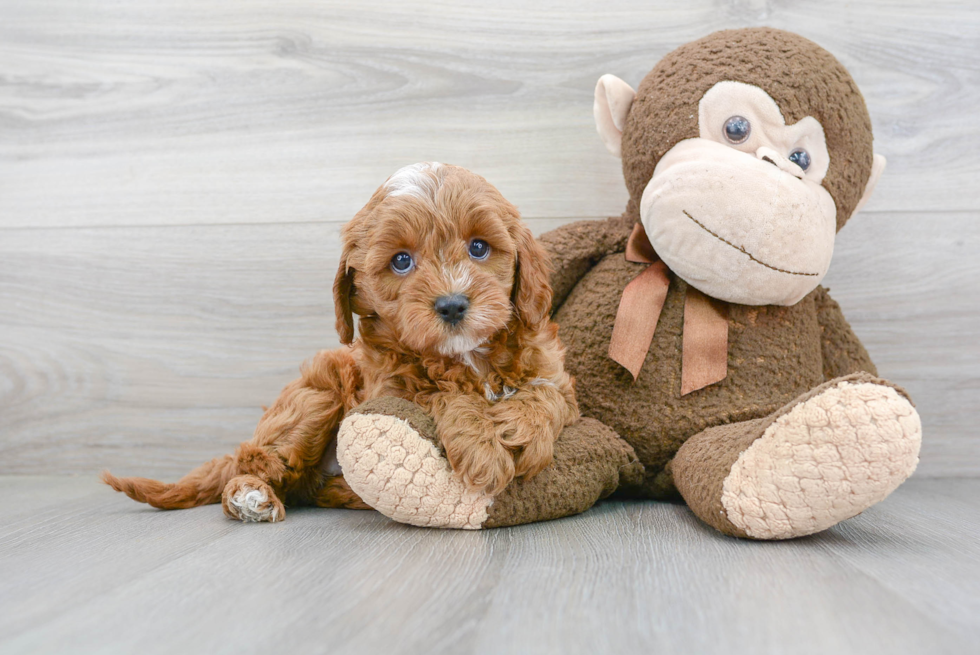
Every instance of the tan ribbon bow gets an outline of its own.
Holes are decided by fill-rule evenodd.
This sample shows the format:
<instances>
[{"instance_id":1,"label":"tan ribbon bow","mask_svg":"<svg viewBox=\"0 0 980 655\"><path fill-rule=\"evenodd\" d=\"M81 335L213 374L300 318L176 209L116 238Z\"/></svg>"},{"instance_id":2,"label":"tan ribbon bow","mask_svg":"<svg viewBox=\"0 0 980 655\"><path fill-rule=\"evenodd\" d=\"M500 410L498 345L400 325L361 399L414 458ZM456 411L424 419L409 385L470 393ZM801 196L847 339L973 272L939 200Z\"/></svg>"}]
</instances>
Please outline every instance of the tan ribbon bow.
<instances>
[{"instance_id":1,"label":"tan ribbon bow","mask_svg":"<svg viewBox=\"0 0 980 655\"><path fill-rule=\"evenodd\" d=\"M609 356L630 371L635 381L641 369L652 340L667 294L670 283L667 266L656 254L640 223L636 223L626 246L626 260L650 265L624 288L609 347ZM728 343L728 322L726 310L694 288L688 285L684 309L681 396L724 379L727 375Z\"/></svg>"}]
</instances>

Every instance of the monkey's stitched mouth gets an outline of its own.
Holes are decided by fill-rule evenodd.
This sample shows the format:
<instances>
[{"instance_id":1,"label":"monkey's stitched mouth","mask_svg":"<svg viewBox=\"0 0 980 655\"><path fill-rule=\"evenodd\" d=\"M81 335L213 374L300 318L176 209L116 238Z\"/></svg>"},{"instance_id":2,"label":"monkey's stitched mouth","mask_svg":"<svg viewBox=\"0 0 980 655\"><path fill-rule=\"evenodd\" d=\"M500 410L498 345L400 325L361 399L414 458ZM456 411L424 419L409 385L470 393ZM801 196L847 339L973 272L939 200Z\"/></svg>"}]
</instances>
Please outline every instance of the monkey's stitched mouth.
<instances>
[{"instance_id":1,"label":"monkey's stitched mouth","mask_svg":"<svg viewBox=\"0 0 980 655\"><path fill-rule=\"evenodd\" d=\"M747 256L752 261L765 267L775 271L787 274L801 276L812 276L819 277L818 273L799 272L791 271L775 267L758 259L741 246L737 246L725 239L708 228L692 216L686 210L682 210L684 215L706 232L736 250Z\"/></svg>"}]
</instances>

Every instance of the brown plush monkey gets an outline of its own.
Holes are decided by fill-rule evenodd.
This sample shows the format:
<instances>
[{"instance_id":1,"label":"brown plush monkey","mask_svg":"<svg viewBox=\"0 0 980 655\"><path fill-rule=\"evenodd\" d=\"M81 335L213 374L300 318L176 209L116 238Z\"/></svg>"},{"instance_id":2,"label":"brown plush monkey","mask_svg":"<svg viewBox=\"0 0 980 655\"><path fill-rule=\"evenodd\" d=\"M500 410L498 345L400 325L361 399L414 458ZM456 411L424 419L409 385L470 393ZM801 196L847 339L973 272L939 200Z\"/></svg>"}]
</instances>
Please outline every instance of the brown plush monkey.
<instances>
[{"instance_id":1,"label":"brown plush monkey","mask_svg":"<svg viewBox=\"0 0 980 655\"><path fill-rule=\"evenodd\" d=\"M569 431L568 444L556 450L556 465L536 479L516 482L496 499L469 495L461 488L424 491L432 511L413 501L408 515L396 511L406 488L395 480L372 480L354 488L369 504L400 520L423 525L449 525L438 513L476 511L467 527L506 525L579 512L616 488L637 497L667 499L680 494L698 517L726 534L759 539L784 539L821 531L879 502L910 475L917 464L921 433L920 419L903 390L877 377L871 359L820 282L829 268L836 233L869 197L885 161L873 153L871 124L862 96L847 71L830 53L798 35L767 28L720 31L669 53L642 81L637 91L609 74L598 80L594 111L599 132L610 151L621 157L630 200L623 217L567 225L540 237L554 261L555 312L582 414L599 420L630 445L642 466L606 432L593 438ZM384 407L362 406L341 430L340 451L352 443L393 439L401 443L425 438L426 429L396 419L412 410L390 404ZM345 473L356 466L356 457L340 454Z\"/></svg>"}]
</instances>

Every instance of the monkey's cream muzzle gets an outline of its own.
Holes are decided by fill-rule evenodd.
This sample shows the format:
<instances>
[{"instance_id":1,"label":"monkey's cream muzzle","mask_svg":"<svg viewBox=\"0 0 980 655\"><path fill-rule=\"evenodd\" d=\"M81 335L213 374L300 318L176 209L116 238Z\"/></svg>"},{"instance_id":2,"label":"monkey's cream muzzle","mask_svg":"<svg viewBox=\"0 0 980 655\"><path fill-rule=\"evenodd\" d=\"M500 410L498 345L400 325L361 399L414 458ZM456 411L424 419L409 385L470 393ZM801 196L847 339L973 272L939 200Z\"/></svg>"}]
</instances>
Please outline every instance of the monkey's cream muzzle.
<instances>
[{"instance_id":1,"label":"monkey's cream muzzle","mask_svg":"<svg viewBox=\"0 0 980 655\"><path fill-rule=\"evenodd\" d=\"M704 294L727 302L754 305L793 305L819 285L829 267L837 226L837 209L834 199L822 183L830 167L830 156L822 123L808 115L788 125L776 101L758 86L730 80L718 82L705 92L698 104L698 136L679 141L660 158L640 200L641 221L654 250L673 271ZM624 129L636 94L623 80L605 74L596 85L594 109L597 128L610 151L620 157ZM872 170L855 213L870 196L885 164L884 158L874 154Z\"/></svg>"},{"instance_id":2,"label":"monkey's cream muzzle","mask_svg":"<svg viewBox=\"0 0 980 655\"><path fill-rule=\"evenodd\" d=\"M836 206L830 194L818 183L793 175L793 164L768 158L763 148L758 154L743 152L709 139L693 138L680 142L661 158L643 194L640 209L642 223L657 254L678 276L709 296L730 302L752 305L793 305L816 287L825 276L832 258L836 227Z\"/></svg>"}]
</instances>

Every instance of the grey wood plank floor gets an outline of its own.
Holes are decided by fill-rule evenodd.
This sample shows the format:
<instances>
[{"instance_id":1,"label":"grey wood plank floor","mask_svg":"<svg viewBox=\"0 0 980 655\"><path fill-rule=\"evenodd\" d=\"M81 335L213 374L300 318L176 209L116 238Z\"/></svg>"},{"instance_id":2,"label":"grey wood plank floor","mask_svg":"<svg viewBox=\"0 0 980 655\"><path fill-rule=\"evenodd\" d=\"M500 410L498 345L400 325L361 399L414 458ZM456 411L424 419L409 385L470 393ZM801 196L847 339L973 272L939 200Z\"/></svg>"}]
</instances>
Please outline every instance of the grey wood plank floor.
<instances>
[{"instance_id":1,"label":"grey wood plank floor","mask_svg":"<svg viewBox=\"0 0 980 655\"><path fill-rule=\"evenodd\" d=\"M0 544L0 653L248 653L252 652L425 653L947 653L975 653L980 630L980 479L913 479L880 505L821 535L783 543L744 542L725 537L700 524L684 506L646 502L607 502L580 516L553 522L480 533L433 531L396 524L373 512L293 508L284 524L243 525L224 519L218 506L159 513L113 494L89 477L0 476L0 519L5 525Z\"/></svg>"}]
</instances>

